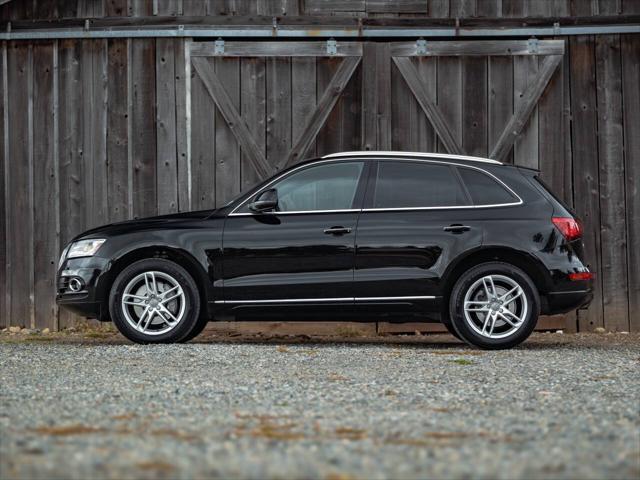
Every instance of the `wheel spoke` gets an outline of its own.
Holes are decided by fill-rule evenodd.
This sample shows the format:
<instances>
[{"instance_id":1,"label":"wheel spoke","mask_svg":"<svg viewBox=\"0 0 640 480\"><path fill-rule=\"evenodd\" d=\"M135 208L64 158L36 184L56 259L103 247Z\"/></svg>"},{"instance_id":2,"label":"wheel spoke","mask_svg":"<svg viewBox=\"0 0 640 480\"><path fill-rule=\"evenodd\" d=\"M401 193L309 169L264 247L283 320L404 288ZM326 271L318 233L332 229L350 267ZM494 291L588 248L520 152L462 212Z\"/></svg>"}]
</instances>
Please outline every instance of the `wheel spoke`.
<instances>
[{"instance_id":1,"label":"wheel spoke","mask_svg":"<svg viewBox=\"0 0 640 480\"><path fill-rule=\"evenodd\" d=\"M511 318L515 319L517 323L519 323L523 320L508 309L503 310L503 314L509 315Z\"/></svg>"},{"instance_id":2,"label":"wheel spoke","mask_svg":"<svg viewBox=\"0 0 640 480\"><path fill-rule=\"evenodd\" d=\"M147 329L150 325L154 317L156 312L155 311L151 311L148 316L148 319L145 325L142 330L142 332L146 332Z\"/></svg>"},{"instance_id":3,"label":"wheel spoke","mask_svg":"<svg viewBox=\"0 0 640 480\"><path fill-rule=\"evenodd\" d=\"M522 290L519 290L514 296L504 301L504 306L508 305L521 296L522 296L523 292Z\"/></svg>"},{"instance_id":4,"label":"wheel spoke","mask_svg":"<svg viewBox=\"0 0 640 480\"><path fill-rule=\"evenodd\" d=\"M484 321L481 334L482 332L483 336L486 332L486 329L489 324L489 323L493 316L492 314L487 314L484 320Z\"/></svg>"},{"instance_id":5,"label":"wheel spoke","mask_svg":"<svg viewBox=\"0 0 640 480\"><path fill-rule=\"evenodd\" d=\"M165 320L169 325L173 325L179 321L164 305L162 305L160 306L161 310L161 313L164 314L168 315L173 321L174 322L169 322Z\"/></svg>"},{"instance_id":6,"label":"wheel spoke","mask_svg":"<svg viewBox=\"0 0 640 480\"><path fill-rule=\"evenodd\" d=\"M519 290L521 288L517 285L504 294L499 297L499 300L504 301L504 300L515 292Z\"/></svg>"},{"instance_id":7,"label":"wheel spoke","mask_svg":"<svg viewBox=\"0 0 640 480\"><path fill-rule=\"evenodd\" d=\"M126 293L124 294L123 295L123 299L131 298L140 300L144 300L148 297L144 296L137 295Z\"/></svg>"},{"instance_id":8,"label":"wheel spoke","mask_svg":"<svg viewBox=\"0 0 640 480\"><path fill-rule=\"evenodd\" d=\"M138 306L142 306L144 305L142 300L138 301L132 301L122 300L122 303L127 305Z\"/></svg>"},{"instance_id":9,"label":"wheel spoke","mask_svg":"<svg viewBox=\"0 0 640 480\"><path fill-rule=\"evenodd\" d=\"M160 305L164 305L177 298L182 296L184 294L181 292L178 293L170 297L162 299L160 302Z\"/></svg>"},{"instance_id":10,"label":"wheel spoke","mask_svg":"<svg viewBox=\"0 0 640 480\"><path fill-rule=\"evenodd\" d=\"M493 333L497 318L497 316L495 313L492 317L490 330L489 332L489 336L493 335Z\"/></svg>"},{"instance_id":11,"label":"wheel spoke","mask_svg":"<svg viewBox=\"0 0 640 480\"><path fill-rule=\"evenodd\" d=\"M180 288L180 286L178 285L175 286L169 289L162 292L161 297L164 298L170 293L175 290Z\"/></svg>"},{"instance_id":12,"label":"wheel spoke","mask_svg":"<svg viewBox=\"0 0 640 480\"><path fill-rule=\"evenodd\" d=\"M506 322L513 327L518 327L518 324L511 321L504 313L500 312L498 312L498 315Z\"/></svg>"},{"instance_id":13,"label":"wheel spoke","mask_svg":"<svg viewBox=\"0 0 640 480\"><path fill-rule=\"evenodd\" d=\"M138 330L140 327L146 315L148 314L149 310L149 306L147 306L139 318L136 326Z\"/></svg>"}]
</instances>

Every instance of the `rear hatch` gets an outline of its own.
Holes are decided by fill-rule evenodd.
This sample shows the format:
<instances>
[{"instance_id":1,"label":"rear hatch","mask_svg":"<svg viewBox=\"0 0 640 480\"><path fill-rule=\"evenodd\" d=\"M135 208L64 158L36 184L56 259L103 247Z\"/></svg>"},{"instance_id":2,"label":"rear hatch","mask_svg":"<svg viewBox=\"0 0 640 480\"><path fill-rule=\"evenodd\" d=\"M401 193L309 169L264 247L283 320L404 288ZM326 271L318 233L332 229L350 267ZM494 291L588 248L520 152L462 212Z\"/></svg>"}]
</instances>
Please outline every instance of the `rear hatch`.
<instances>
[{"instance_id":1,"label":"rear hatch","mask_svg":"<svg viewBox=\"0 0 640 480\"><path fill-rule=\"evenodd\" d=\"M541 177L539 171L528 168L519 167L520 172L530 180L531 184L552 204L554 211L551 220L554 225L565 238L572 249L581 261L584 261L583 225L581 220L577 215L574 210L555 194L551 188L547 185Z\"/></svg>"}]
</instances>

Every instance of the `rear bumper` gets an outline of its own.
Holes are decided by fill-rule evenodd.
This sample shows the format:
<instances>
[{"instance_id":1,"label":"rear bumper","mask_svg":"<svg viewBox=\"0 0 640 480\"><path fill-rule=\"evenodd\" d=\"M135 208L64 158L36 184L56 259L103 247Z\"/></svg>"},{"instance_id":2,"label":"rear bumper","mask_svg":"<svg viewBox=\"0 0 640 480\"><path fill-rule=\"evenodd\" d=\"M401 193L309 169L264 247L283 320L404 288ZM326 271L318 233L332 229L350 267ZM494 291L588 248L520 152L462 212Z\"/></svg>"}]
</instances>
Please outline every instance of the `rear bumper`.
<instances>
[{"instance_id":1,"label":"rear bumper","mask_svg":"<svg viewBox=\"0 0 640 480\"><path fill-rule=\"evenodd\" d=\"M593 298L593 292L591 288L584 290L580 290L560 292L548 292L543 299L542 310L541 314L550 315L565 313L578 309L588 307Z\"/></svg>"}]
</instances>

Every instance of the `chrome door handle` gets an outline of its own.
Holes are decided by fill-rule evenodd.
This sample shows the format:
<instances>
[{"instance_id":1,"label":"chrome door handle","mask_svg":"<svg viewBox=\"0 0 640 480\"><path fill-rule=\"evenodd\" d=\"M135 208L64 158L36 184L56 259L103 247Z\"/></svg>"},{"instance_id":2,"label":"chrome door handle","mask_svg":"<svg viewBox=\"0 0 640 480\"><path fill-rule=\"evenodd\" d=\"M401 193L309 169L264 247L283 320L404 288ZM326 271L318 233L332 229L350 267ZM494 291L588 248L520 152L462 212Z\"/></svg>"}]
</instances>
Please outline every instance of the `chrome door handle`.
<instances>
[{"instance_id":1,"label":"chrome door handle","mask_svg":"<svg viewBox=\"0 0 640 480\"><path fill-rule=\"evenodd\" d=\"M347 234L351 232L351 228L347 228L340 226L336 226L324 229L324 233L326 234L339 235Z\"/></svg>"},{"instance_id":2,"label":"chrome door handle","mask_svg":"<svg viewBox=\"0 0 640 480\"><path fill-rule=\"evenodd\" d=\"M461 233L466 231L470 231L471 227L465 225L457 224L453 224L451 225L443 228L444 231L455 233Z\"/></svg>"}]
</instances>

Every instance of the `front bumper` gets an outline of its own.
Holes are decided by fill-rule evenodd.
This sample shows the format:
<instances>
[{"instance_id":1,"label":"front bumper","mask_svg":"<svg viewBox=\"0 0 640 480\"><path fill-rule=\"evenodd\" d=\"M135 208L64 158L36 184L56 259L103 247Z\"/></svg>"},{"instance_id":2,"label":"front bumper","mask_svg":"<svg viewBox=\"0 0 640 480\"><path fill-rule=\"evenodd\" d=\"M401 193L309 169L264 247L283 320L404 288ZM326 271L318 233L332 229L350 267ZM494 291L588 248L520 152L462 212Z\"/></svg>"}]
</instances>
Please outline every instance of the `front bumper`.
<instances>
[{"instance_id":1,"label":"front bumper","mask_svg":"<svg viewBox=\"0 0 640 480\"><path fill-rule=\"evenodd\" d=\"M95 318L101 320L108 320L108 313L107 298L105 298L103 285L110 263L109 259L94 256L90 257L74 258L65 260L58 272L56 282L57 289L56 300L57 304L79 315L89 318ZM72 279L78 280L81 286L79 290L74 291L69 287Z\"/></svg>"}]
</instances>

